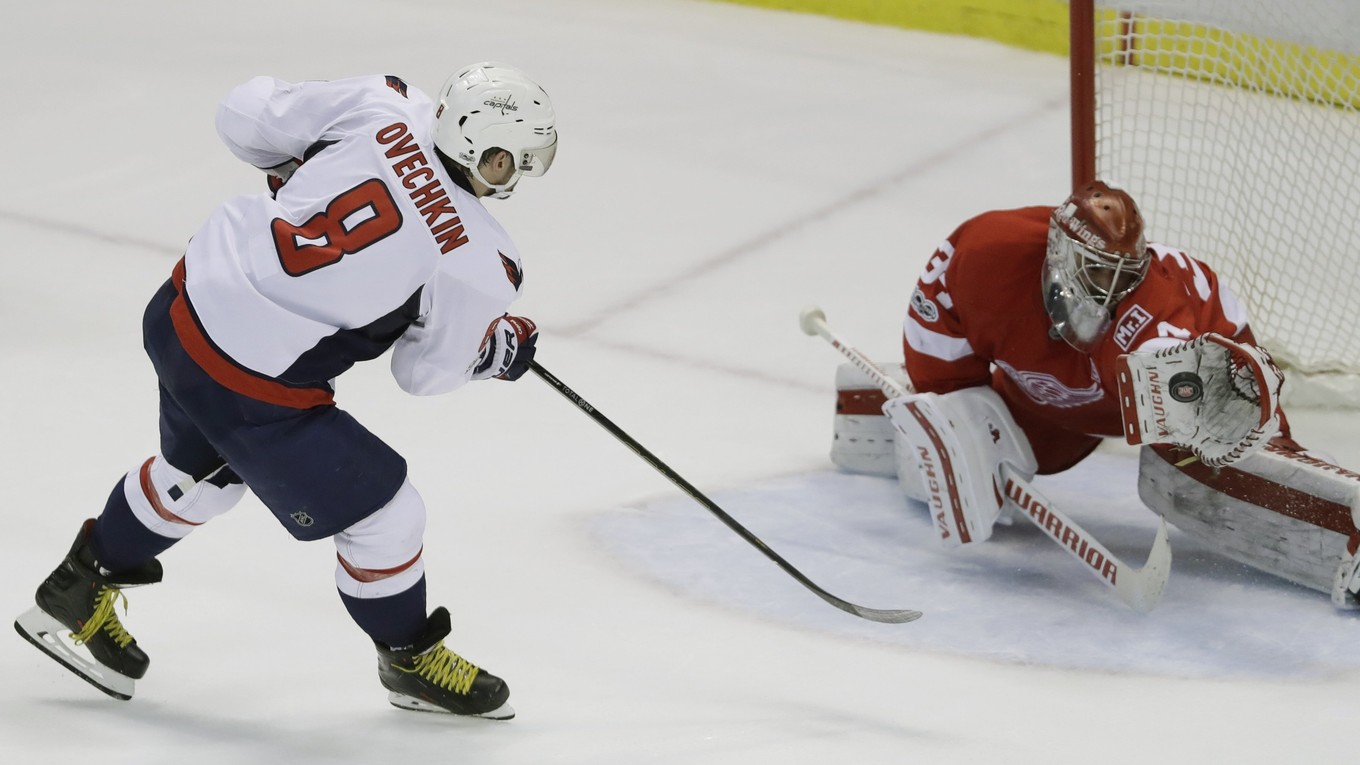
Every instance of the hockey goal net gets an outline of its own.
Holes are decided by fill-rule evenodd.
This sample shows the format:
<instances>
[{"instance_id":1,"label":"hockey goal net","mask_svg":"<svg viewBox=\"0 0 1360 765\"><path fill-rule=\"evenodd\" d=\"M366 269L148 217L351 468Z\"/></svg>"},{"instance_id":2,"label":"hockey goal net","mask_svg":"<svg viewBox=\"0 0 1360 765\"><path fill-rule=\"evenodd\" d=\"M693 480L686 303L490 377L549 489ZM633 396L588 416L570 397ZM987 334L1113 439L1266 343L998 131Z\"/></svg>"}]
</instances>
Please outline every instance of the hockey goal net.
<instances>
[{"instance_id":1,"label":"hockey goal net","mask_svg":"<svg viewBox=\"0 0 1360 765\"><path fill-rule=\"evenodd\" d=\"M1289 371L1290 400L1302 404L1360 407L1360 110L1360 7L1350 0L1072 0L1073 183L1099 178L1131 192L1144 212L1149 239L1187 250L1215 268L1247 306L1256 336Z\"/></svg>"}]
</instances>

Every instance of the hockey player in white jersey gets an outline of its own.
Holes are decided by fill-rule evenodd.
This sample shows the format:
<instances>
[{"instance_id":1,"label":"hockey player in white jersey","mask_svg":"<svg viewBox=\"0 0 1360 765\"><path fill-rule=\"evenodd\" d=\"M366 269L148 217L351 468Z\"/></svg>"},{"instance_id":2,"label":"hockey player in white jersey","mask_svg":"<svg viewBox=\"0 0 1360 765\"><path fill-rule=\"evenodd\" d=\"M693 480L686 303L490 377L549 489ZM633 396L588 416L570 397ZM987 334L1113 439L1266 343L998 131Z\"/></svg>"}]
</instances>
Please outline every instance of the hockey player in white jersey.
<instances>
[{"instance_id":1,"label":"hockey player in white jersey","mask_svg":"<svg viewBox=\"0 0 1360 765\"><path fill-rule=\"evenodd\" d=\"M337 589L350 615L377 645L380 679L396 707L504 719L513 716L506 683L445 647L449 612L427 609L422 540L426 512L401 456L335 404L333 381L355 363L392 351L391 372L403 390L420 395L448 392L476 379L516 380L528 369L537 337L535 323L507 312L522 290L523 272L517 248L479 199L510 196L521 178L547 172L558 147L554 111L547 93L523 73L504 64L482 63L463 68L447 80L435 101L393 75L294 84L260 76L234 89L218 107L217 132L235 156L269 174L269 192L234 198L217 209L194 235L182 260L145 310L144 343L160 381L160 451L118 480L101 514L83 523L68 555L36 591L37 605L15 621L21 635L107 694L127 699L150 662L114 611L126 587L160 581L159 554L237 502L249 487L297 540L334 539Z\"/></svg>"}]
</instances>

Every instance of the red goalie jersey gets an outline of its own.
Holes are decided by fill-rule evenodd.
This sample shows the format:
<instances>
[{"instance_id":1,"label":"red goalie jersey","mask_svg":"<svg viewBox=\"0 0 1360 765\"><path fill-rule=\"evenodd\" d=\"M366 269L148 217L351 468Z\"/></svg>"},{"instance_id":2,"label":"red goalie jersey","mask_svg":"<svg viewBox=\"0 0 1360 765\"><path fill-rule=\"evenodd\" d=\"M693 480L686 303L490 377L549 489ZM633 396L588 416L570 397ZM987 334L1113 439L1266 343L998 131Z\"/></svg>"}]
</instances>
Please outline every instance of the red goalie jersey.
<instances>
[{"instance_id":1,"label":"red goalie jersey","mask_svg":"<svg viewBox=\"0 0 1360 765\"><path fill-rule=\"evenodd\" d=\"M1121 354L1176 345L1210 331L1254 345L1245 310L1209 266L1174 248L1149 243L1152 260L1146 278L1114 308L1112 325L1091 353L1083 353L1050 332L1053 325L1043 303L1042 279L1052 206L987 212L962 224L934 253L919 280L904 325L905 368L917 391L941 393L988 384L998 391L1031 442L1042 473L1055 473L1071 467L1094 450L1102 438L1123 434L1114 364Z\"/></svg>"}]
</instances>

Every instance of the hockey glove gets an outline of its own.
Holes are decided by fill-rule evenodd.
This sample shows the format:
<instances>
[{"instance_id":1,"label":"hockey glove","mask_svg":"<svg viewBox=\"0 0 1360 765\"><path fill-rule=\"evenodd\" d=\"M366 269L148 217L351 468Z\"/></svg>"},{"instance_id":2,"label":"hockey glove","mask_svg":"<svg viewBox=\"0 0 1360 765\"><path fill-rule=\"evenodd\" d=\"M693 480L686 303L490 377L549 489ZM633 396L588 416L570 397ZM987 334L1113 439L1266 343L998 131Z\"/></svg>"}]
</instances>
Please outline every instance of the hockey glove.
<instances>
[{"instance_id":1,"label":"hockey glove","mask_svg":"<svg viewBox=\"0 0 1360 765\"><path fill-rule=\"evenodd\" d=\"M478 360L475 365L471 379L476 380L492 378L513 381L518 379L526 373L534 356L537 336L536 324L530 319L507 314L492 322L482 343Z\"/></svg>"},{"instance_id":2,"label":"hockey glove","mask_svg":"<svg viewBox=\"0 0 1360 765\"><path fill-rule=\"evenodd\" d=\"M1279 396L1284 377L1265 349L1233 341L1211 332L1186 343L1154 352L1125 354L1117 361L1119 390L1126 440L1131 444L1171 443L1188 448L1208 466L1220 467L1232 464L1264 447L1269 439L1277 433L1280 419Z\"/></svg>"}]
</instances>

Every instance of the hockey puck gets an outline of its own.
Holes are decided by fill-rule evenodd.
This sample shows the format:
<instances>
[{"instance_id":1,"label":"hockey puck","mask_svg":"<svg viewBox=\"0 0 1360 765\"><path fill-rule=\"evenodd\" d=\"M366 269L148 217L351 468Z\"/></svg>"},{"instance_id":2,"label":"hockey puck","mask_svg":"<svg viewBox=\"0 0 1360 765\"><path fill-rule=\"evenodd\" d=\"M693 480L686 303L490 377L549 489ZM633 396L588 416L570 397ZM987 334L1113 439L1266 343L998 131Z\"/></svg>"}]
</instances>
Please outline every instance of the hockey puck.
<instances>
[{"instance_id":1,"label":"hockey puck","mask_svg":"<svg viewBox=\"0 0 1360 765\"><path fill-rule=\"evenodd\" d=\"M1172 398L1181 403L1189 403L1199 400L1203 394L1203 381L1198 375L1192 372L1181 372L1172 376L1168 385L1168 389Z\"/></svg>"}]
</instances>

